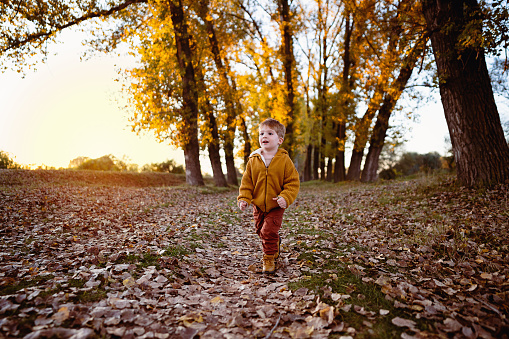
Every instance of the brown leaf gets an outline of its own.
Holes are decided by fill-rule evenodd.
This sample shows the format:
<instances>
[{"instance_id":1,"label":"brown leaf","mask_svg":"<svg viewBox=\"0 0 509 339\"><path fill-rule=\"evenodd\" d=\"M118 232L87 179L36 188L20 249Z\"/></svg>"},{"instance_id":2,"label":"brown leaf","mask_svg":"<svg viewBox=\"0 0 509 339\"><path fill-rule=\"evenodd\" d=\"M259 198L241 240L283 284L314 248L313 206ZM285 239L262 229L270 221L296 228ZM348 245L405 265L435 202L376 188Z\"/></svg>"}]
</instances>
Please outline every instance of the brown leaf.
<instances>
[{"instance_id":1,"label":"brown leaf","mask_svg":"<svg viewBox=\"0 0 509 339\"><path fill-rule=\"evenodd\" d=\"M442 328L444 331L449 332L457 332L461 330L463 326L457 320L450 318L448 318L443 321L444 325Z\"/></svg>"},{"instance_id":2,"label":"brown leaf","mask_svg":"<svg viewBox=\"0 0 509 339\"><path fill-rule=\"evenodd\" d=\"M413 331L417 332L415 325L416 327L416 322L406 319L398 317L396 317L391 320L391 321L393 324L399 327L407 327Z\"/></svg>"}]
</instances>

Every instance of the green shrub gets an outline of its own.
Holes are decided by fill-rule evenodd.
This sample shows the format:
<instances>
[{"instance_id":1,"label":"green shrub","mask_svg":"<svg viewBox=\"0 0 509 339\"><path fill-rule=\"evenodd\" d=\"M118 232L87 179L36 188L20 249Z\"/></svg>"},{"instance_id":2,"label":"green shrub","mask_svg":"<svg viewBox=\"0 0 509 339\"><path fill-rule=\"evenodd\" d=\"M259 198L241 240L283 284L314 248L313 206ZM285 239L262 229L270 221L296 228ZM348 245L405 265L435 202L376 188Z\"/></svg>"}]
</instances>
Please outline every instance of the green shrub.
<instances>
[{"instance_id":1,"label":"green shrub","mask_svg":"<svg viewBox=\"0 0 509 339\"><path fill-rule=\"evenodd\" d=\"M433 152L425 154L421 154L413 152L407 152L402 155L396 164L387 169L382 170L379 174L379 178L387 180L394 179L398 176L408 176L419 172L423 172L427 173L437 169L442 169L443 159L437 152Z\"/></svg>"},{"instance_id":2,"label":"green shrub","mask_svg":"<svg viewBox=\"0 0 509 339\"><path fill-rule=\"evenodd\" d=\"M176 160L171 159L160 163L157 163L147 164L143 166L142 171L161 172L166 172L176 174L181 174L185 173L185 171L183 165L177 165L175 161Z\"/></svg>"}]
</instances>

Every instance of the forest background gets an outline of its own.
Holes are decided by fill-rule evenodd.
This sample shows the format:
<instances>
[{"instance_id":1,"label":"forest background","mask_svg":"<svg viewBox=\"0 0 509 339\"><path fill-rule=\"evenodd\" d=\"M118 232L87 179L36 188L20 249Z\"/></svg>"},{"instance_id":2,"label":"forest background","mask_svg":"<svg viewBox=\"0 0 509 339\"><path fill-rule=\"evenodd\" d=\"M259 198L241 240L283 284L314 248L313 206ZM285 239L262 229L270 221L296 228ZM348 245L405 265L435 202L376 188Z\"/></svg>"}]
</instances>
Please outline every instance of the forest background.
<instances>
[{"instance_id":1,"label":"forest background","mask_svg":"<svg viewBox=\"0 0 509 339\"><path fill-rule=\"evenodd\" d=\"M429 89L440 85L443 102L444 88L452 86L453 68L435 71L435 63L440 65L440 59L459 60L463 65L453 66L468 78L455 80L482 90L476 101L486 109L467 103L470 111L480 116L482 126L460 109L448 107L449 129L460 134L451 136L455 158L460 160L458 176L465 184L482 184L504 181L507 176L507 147L491 88L504 94L506 75L503 54L507 43L502 29L507 23L507 4L499 2L465 4L461 12L453 5L449 6L447 20L443 21L442 8L433 2L394 1L332 2L207 2L153 2L141 1L93 2L88 3L58 2L47 4L39 1L32 8L6 3L3 9L9 16L3 27L2 56L3 66L25 72L28 66L38 64L40 56L51 52L51 43L68 27L77 26L93 36L87 44L96 50L118 54L118 46L128 47L138 63L136 67L120 70L133 130L137 132L153 131L159 139L184 150L187 182L194 185L203 184L199 155L200 148L208 151L216 185L237 184L235 157L245 160L256 144L256 127L259 121L271 116L284 121L288 130L285 147L289 150L305 180L315 179L372 181L377 178L382 147L395 147L401 141L403 124L389 126L389 118L410 116L413 107L401 104L402 99L416 106L421 105L429 95ZM485 51L490 58L491 84L487 75L482 79L475 78L481 68L487 69L484 59ZM453 47L451 56L436 50L440 39ZM454 116L459 113L459 118L471 128L451 126ZM497 155L489 162L481 156L488 149ZM471 90L461 90L452 98L465 99ZM353 145L350 161L344 161L347 144ZM494 135L490 140L476 140L482 134ZM475 139L477 150L467 149ZM223 175L222 154L227 168ZM472 59L482 67L470 64Z\"/></svg>"}]
</instances>

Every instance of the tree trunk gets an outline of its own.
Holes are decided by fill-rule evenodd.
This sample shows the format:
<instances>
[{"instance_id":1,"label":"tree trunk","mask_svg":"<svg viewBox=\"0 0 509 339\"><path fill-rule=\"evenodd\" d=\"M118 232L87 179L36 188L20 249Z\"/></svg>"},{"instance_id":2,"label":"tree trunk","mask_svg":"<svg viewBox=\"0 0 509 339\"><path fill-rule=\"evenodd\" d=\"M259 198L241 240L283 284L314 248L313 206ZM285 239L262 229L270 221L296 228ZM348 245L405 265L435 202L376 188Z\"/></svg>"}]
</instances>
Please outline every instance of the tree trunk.
<instances>
[{"instance_id":1,"label":"tree trunk","mask_svg":"<svg viewBox=\"0 0 509 339\"><path fill-rule=\"evenodd\" d=\"M236 169L234 162L234 151L233 138L229 138L225 143L224 148L225 154L225 158L227 170L227 180L229 184L236 186L238 186L237 170Z\"/></svg>"},{"instance_id":2,"label":"tree trunk","mask_svg":"<svg viewBox=\"0 0 509 339\"><path fill-rule=\"evenodd\" d=\"M227 187L228 185L226 180L222 169L222 165L220 155L219 137L216 120L211 110L208 114L209 124L211 125L212 135L212 141L208 144L209 156L213 173L214 182L217 187Z\"/></svg>"},{"instance_id":3,"label":"tree trunk","mask_svg":"<svg viewBox=\"0 0 509 339\"><path fill-rule=\"evenodd\" d=\"M364 150L364 147L360 149L359 147L355 148L355 145L352 153L347 175L345 180L358 181L360 180L361 169L360 171Z\"/></svg>"},{"instance_id":4,"label":"tree trunk","mask_svg":"<svg viewBox=\"0 0 509 339\"><path fill-rule=\"evenodd\" d=\"M306 150L306 154L304 170L304 181L308 181L312 180L312 155L313 148L312 144L308 144Z\"/></svg>"},{"instance_id":5,"label":"tree trunk","mask_svg":"<svg viewBox=\"0 0 509 339\"><path fill-rule=\"evenodd\" d=\"M313 180L319 180L319 172L320 156L321 158L320 151L320 147L315 144L313 146Z\"/></svg>"},{"instance_id":6,"label":"tree trunk","mask_svg":"<svg viewBox=\"0 0 509 339\"><path fill-rule=\"evenodd\" d=\"M201 0L199 3L199 14L205 24L214 61L219 74L221 85L224 91L223 95L226 107L226 130L224 138L224 144L225 158L227 170L227 180L230 185L238 185L237 173L234 162L234 138L236 126L235 121L236 116L233 91L232 87L228 79L228 71L222 58L221 55L220 45L217 39L213 22L209 17L208 0Z\"/></svg>"},{"instance_id":7,"label":"tree trunk","mask_svg":"<svg viewBox=\"0 0 509 339\"><path fill-rule=\"evenodd\" d=\"M295 111L295 98L293 78L293 68L295 64L295 58L293 52L293 36L291 24L291 15L288 0L278 0L281 24L282 50L283 67L284 71L286 90L286 100L287 112L286 133L284 145L289 154L290 158L293 158L295 145L294 127Z\"/></svg>"},{"instance_id":8,"label":"tree trunk","mask_svg":"<svg viewBox=\"0 0 509 339\"><path fill-rule=\"evenodd\" d=\"M379 110L383 100L386 89L388 78L392 72L386 70L378 76L377 83L365 113L355 126L355 137L354 144L347 176L347 180L357 181L361 179L361 166L363 155L369 136L370 126L375 115ZM409 1L400 1L397 5L397 10L394 15L390 18L390 22L389 41L387 45L387 49L384 53L387 55L389 60L397 53L399 53L396 49L400 40L400 36L402 32L402 27L401 12L407 8L406 4ZM396 65L389 65L390 69L395 69ZM375 174L379 166L376 164Z\"/></svg>"},{"instance_id":9,"label":"tree trunk","mask_svg":"<svg viewBox=\"0 0 509 339\"><path fill-rule=\"evenodd\" d=\"M207 146L212 169L214 182L217 187L227 187L228 185L223 172L220 154L220 146L219 139L220 141L216 118L214 115L214 110L210 102L209 97L204 85L205 82L203 72L199 64L195 69L197 77L199 81L200 87L199 87L205 98L202 112L208 128L210 130L211 138Z\"/></svg>"},{"instance_id":10,"label":"tree trunk","mask_svg":"<svg viewBox=\"0 0 509 339\"><path fill-rule=\"evenodd\" d=\"M361 119L357 124L355 131L355 137L354 144L347 176L346 179L349 180L356 181L360 180L361 170L360 171L364 151L369 135L370 126L374 117L380 106L383 96L383 86L379 84L376 88L365 113Z\"/></svg>"},{"instance_id":11,"label":"tree trunk","mask_svg":"<svg viewBox=\"0 0 509 339\"><path fill-rule=\"evenodd\" d=\"M362 172L361 181L366 182L377 180L378 176L377 174L380 154L383 148L387 130L389 126L389 119L398 100L410 78L416 62L423 51L426 43L426 39L422 38L415 45L404 61L397 79L391 85L391 87L385 96L381 107L379 111L376 123L371 136L370 145L364 168Z\"/></svg>"},{"instance_id":12,"label":"tree trunk","mask_svg":"<svg viewBox=\"0 0 509 339\"><path fill-rule=\"evenodd\" d=\"M367 182L376 181L378 177L377 172L378 171L379 159L383 147L389 120L392 110L385 109L381 109L378 115L376 123L372 133L369 150L366 159L362 173L361 178L361 182Z\"/></svg>"},{"instance_id":13,"label":"tree trunk","mask_svg":"<svg viewBox=\"0 0 509 339\"><path fill-rule=\"evenodd\" d=\"M201 171L199 156L198 125L198 95L193 62L193 55L191 50L187 24L184 17L182 2L181 0L169 0L168 3L170 8L172 23L174 27L175 41L177 49L177 55L182 81L182 96L183 100L182 107L182 118L185 122L185 126L182 133L186 172L186 182L190 185L204 185L203 177Z\"/></svg>"},{"instance_id":14,"label":"tree trunk","mask_svg":"<svg viewBox=\"0 0 509 339\"><path fill-rule=\"evenodd\" d=\"M251 140L245 119L241 115L240 120L241 120L240 127L244 139L243 158L244 164L244 168L246 168L249 157L252 152L251 147Z\"/></svg>"},{"instance_id":15,"label":"tree trunk","mask_svg":"<svg viewBox=\"0 0 509 339\"><path fill-rule=\"evenodd\" d=\"M464 185L471 186L487 186L504 182L509 179L509 149L505 140L487 69L483 50L466 47L459 49L459 38L465 27L474 25L478 22L475 13L477 9L477 1L424 0L423 9L428 29L431 33L431 40L439 77L440 90L441 98L450 135L456 164L458 181ZM482 28L478 23L478 32Z\"/></svg>"},{"instance_id":16,"label":"tree trunk","mask_svg":"<svg viewBox=\"0 0 509 339\"><path fill-rule=\"evenodd\" d=\"M352 63L353 63L351 55L351 39L354 27L354 23L351 19L351 14L348 10L345 14L346 19L345 28L343 63L343 69L341 83L341 92L343 95L342 104L343 110L339 118L335 132L334 144L336 145L335 150L336 156L334 176L334 182L345 181L345 144L347 136L346 133L346 128L347 112L350 100L348 99L352 93L352 88L350 85L350 74Z\"/></svg>"},{"instance_id":17,"label":"tree trunk","mask_svg":"<svg viewBox=\"0 0 509 339\"><path fill-rule=\"evenodd\" d=\"M340 140L342 142L339 146L338 150L337 150L335 159L334 182L339 182L345 180L345 151L344 142L346 139L346 127L345 123L340 123L337 128L336 135L336 140Z\"/></svg>"},{"instance_id":18,"label":"tree trunk","mask_svg":"<svg viewBox=\"0 0 509 339\"><path fill-rule=\"evenodd\" d=\"M333 159L332 157L328 157L327 159L326 172L326 181L333 181Z\"/></svg>"},{"instance_id":19,"label":"tree trunk","mask_svg":"<svg viewBox=\"0 0 509 339\"><path fill-rule=\"evenodd\" d=\"M324 181L326 180L326 174L325 170L326 160L325 162L326 156L326 140L322 132L321 144L320 149L320 166L319 164L320 172L320 179Z\"/></svg>"},{"instance_id":20,"label":"tree trunk","mask_svg":"<svg viewBox=\"0 0 509 339\"><path fill-rule=\"evenodd\" d=\"M338 182L346 180L345 179L345 155L343 150L336 155L335 161L334 178L334 182Z\"/></svg>"}]
</instances>

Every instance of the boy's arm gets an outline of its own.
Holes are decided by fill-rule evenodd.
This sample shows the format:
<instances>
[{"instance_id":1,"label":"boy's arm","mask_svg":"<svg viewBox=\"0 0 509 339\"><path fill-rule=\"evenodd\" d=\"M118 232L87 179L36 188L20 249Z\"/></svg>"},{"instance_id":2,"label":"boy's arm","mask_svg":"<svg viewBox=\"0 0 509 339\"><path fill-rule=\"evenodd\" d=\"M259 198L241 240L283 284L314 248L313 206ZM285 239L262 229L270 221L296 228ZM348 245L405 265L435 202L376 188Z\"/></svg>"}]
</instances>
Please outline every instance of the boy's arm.
<instances>
[{"instance_id":1,"label":"boy's arm","mask_svg":"<svg viewBox=\"0 0 509 339\"><path fill-rule=\"evenodd\" d=\"M285 199L287 203L287 207L291 205L295 200L299 191L300 187L300 183L299 174L290 158L288 158L285 164L285 169L283 185L283 189L279 195Z\"/></svg>"},{"instance_id":2,"label":"boy's arm","mask_svg":"<svg viewBox=\"0 0 509 339\"><path fill-rule=\"evenodd\" d=\"M246 166L246 169L243 175L239 189L239 195L237 198L238 202L243 201L247 202L247 204L251 204L254 185L252 181L251 166L251 160L249 160Z\"/></svg>"}]
</instances>

